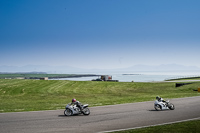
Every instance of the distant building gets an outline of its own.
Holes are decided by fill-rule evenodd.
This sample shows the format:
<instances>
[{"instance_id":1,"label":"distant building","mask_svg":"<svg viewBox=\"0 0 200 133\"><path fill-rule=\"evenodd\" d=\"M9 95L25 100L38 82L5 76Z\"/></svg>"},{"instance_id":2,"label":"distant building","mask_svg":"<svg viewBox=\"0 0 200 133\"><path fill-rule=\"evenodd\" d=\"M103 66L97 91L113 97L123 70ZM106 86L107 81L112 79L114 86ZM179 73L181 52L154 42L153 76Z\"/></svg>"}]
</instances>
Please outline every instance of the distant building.
<instances>
[{"instance_id":1,"label":"distant building","mask_svg":"<svg viewBox=\"0 0 200 133\"><path fill-rule=\"evenodd\" d=\"M112 80L112 76L110 75L101 75L101 77L97 79L93 79L92 81L107 81L116 82L120 82L117 80Z\"/></svg>"},{"instance_id":2,"label":"distant building","mask_svg":"<svg viewBox=\"0 0 200 133\"><path fill-rule=\"evenodd\" d=\"M101 80L105 81L112 80L112 76L110 75L102 75L101 78Z\"/></svg>"},{"instance_id":3,"label":"distant building","mask_svg":"<svg viewBox=\"0 0 200 133\"><path fill-rule=\"evenodd\" d=\"M16 77L16 79L25 79L25 77Z\"/></svg>"},{"instance_id":4,"label":"distant building","mask_svg":"<svg viewBox=\"0 0 200 133\"><path fill-rule=\"evenodd\" d=\"M41 80L48 80L48 77L43 77L41 78L39 79Z\"/></svg>"}]
</instances>

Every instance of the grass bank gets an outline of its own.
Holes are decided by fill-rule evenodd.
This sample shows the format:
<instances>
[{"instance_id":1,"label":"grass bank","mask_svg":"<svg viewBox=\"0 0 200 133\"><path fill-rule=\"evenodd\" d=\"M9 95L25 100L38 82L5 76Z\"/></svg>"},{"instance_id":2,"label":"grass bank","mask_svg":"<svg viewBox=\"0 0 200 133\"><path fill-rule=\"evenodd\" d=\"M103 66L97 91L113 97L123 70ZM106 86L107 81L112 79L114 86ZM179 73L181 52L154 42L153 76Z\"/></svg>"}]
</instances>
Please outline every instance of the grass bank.
<instances>
[{"instance_id":1,"label":"grass bank","mask_svg":"<svg viewBox=\"0 0 200 133\"><path fill-rule=\"evenodd\" d=\"M176 98L183 97L200 96L200 93L192 90L200 87L200 82L195 82L195 83L175 88L175 83L153 83L131 82L106 82L78 81L56 80L35 80L5 79L0 79L0 112L13 112L24 111L47 110L64 109L65 105L70 102L72 98L75 98L83 103L87 103L91 106L111 105L116 104L129 103L147 101L154 100L157 95L161 96L164 98Z\"/></svg>"},{"instance_id":2,"label":"grass bank","mask_svg":"<svg viewBox=\"0 0 200 133\"><path fill-rule=\"evenodd\" d=\"M158 132L159 133L198 133L200 130L200 120L194 120L192 121L182 122L178 123L165 125L159 126L155 126L144 128L130 130L122 131L114 132L117 133L154 133Z\"/></svg>"},{"instance_id":3,"label":"grass bank","mask_svg":"<svg viewBox=\"0 0 200 133\"><path fill-rule=\"evenodd\" d=\"M165 80L168 81L173 81L186 80L200 80L200 77L186 77L182 78L172 79Z\"/></svg>"}]
</instances>

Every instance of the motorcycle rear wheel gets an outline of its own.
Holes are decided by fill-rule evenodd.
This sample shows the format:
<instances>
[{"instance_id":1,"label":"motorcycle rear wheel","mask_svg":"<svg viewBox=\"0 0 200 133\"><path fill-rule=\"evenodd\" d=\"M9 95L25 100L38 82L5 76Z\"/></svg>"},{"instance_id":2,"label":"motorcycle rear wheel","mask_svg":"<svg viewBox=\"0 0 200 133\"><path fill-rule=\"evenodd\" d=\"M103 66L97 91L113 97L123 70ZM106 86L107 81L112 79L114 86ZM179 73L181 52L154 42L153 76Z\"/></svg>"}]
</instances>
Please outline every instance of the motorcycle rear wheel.
<instances>
[{"instance_id":1,"label":"motorcycle rear wheel","mask_svg":"<svg viewBox=\"0 0 200 133\"><path fill-rule=\"evenodd\" d=\"M65 116L69 116L73 115L72 111L70 109L66 109L64 112L64 113Z\"/></svg>"},{"instance_id":2,"label":"motorcycle rear wheel","mask_svg":"<svg viewBox=\"0 0 200 133\"><path fill-rule=\"evenodd\" d=\"M157 111L161 111L162 109L162 107L161 106L157 104L157 105L154 106L154 107Z\"/></svg>"}]
</instances>

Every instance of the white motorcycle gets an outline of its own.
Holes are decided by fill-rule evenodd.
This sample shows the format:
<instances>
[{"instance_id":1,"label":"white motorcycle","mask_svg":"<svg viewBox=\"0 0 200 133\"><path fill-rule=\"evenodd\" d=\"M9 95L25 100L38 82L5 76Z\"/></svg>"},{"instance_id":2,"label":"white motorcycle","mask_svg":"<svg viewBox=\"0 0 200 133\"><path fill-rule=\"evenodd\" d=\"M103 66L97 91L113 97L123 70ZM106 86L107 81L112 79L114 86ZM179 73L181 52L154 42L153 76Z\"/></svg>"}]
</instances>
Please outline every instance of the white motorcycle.
<instances>
[{"instance_id":1,"label":"white motorcycle","mask_svg":"<svg viewBox=\"0 0 200 133\"><path fill-rule=\"evenodd\" d=\"M88 107L88 104L82 105L82 109L83 108L81 112L80 108L75 105L71 105L71 103L69 103L66 107L66 108L64 112L65 117L66 116L70 116L79 114L83 113L85 115L89 115L90 113L90 111Z\"/></svg>"},{"instance_id":2,"label":"white motorcycle","mask_svg":"<svg viewBox=\"0 0 200 133\"><path fill-rule=\"evenodd\" d=\"M164 102L160 101L160 103L157 99L154 104L154 108L158 111L165 110L169 110L167 109L174 110L175 108L175 106L171 103L170 102L169 100L168 100Z\"/></svg>"}]
</instances>

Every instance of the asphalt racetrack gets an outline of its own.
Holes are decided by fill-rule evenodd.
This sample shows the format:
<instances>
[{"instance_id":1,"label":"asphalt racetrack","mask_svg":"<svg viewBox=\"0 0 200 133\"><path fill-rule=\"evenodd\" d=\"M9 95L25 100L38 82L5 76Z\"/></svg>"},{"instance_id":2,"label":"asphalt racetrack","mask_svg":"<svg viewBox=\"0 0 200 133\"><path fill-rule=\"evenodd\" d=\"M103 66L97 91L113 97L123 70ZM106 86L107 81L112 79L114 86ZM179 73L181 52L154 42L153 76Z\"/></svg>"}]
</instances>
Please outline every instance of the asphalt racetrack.
<instances>
[{"instance_id":1,"label":"asphalt racetrack","mask_svg":"<svg viewBox=\"0 0 200 133\"><path fill-rule=\"evenodd\" d=\"M200 96L197 97L181 98L176 99L172 99L169 101L175 105L175 110L155 111L154 106L154 101L127 104L96 107L90 107L91 114L88 116L81 115L73 116L68 117L63 114L64 110L42 111L27 112L9 113L0 113L0 132L3 133L91 133L109 131L130 128L146 126L172 122L176 121L180 121L189 119L200 118Z\"/></svg>"}]
</instances>

